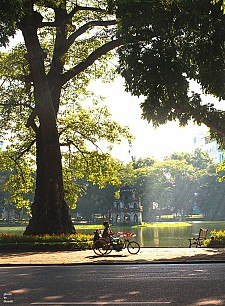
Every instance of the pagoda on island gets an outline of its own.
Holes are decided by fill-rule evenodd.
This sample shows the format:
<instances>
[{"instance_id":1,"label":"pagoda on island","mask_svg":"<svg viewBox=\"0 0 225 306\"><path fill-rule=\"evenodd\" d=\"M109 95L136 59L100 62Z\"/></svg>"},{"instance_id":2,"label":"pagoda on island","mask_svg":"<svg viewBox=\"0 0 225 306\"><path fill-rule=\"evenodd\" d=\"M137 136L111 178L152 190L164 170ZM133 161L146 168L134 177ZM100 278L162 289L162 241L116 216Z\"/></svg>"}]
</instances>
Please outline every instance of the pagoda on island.
<instances>
[{"instance_id":1,"label":"pagoda on island","mask_svg":"<svg viewBox=\"0 0 225 306\"><path fill-rule=\"evenodd\" d=\"M127 186L120 188L120 199L115 201L113 204L113 208L111 212L112 224L115 225L134 225L141 224L142 220L142 208L141 203L139 198L136 198L135 193L132 189L131 187Z\"/></svg>"}]
</instances>

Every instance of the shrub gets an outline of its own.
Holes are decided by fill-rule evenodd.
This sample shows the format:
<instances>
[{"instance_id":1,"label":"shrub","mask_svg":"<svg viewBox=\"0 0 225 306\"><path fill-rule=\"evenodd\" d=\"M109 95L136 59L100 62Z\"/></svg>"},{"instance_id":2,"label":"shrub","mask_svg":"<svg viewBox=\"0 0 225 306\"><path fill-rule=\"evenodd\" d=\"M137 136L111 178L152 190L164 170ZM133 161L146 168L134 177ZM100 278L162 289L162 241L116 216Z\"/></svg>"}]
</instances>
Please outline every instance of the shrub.
<instances>
[{"instance_id":1,"label":"shrub","mask_svg":"<svg viewBox=\"0 0 225 306\"><path fill-rule=\"evenodd\" d=\"M204 241L204 245L208 247L223 246L225 247L225 230L213 230L211 233L211 238Z\"/></svg>"},{"instance_id":2,"label":"shrub","mask_svg":"<svg viewBox=\"0 0 225 306\"><path fill-rule=\"evenodd\" d=\"M57 250L58 249L62 250L65 249L74 249L72 250L81 249L91 249L93 240L93 235L91 235L76 233L77 234L65 235L48 235L26 236L6 234L0 234L0 245L1 249L16 249L20 250L25 249L38 249L43 248L47 250L48 248L52 250L53 249Z\"/></svg>"}]
</instances>

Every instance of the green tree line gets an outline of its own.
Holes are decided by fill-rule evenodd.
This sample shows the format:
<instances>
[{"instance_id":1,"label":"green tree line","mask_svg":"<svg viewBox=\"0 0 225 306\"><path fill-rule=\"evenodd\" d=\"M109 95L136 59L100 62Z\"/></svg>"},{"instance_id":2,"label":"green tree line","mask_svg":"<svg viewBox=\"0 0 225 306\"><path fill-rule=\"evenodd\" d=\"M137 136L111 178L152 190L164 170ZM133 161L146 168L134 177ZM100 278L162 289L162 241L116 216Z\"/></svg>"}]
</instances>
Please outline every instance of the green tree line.
<instances>
[{"instance_id":1,"label":"green tree line","mask_svg":"<svg viewBox=\"0 0 225 306\"><path fill-rule=\"evenodd\" d=\"M89 180L87 176L79 180L80 189L76 191L78 182L70 183L70 188L67 189L67 197L70 208L71 214L89 221L94 221L94 214L107 219L115 199L119 197L119 191L120 187L127 185L131 186L135 191L136 195L141 199L144 221L148 222L154 220L156 216L164 215L185 216L195 214L203 214L207 220L212 220L225 219L225 181L221 180L224 174L223 163L220 165L214 163L207 153L197 149L192 153L174 153L160 162L154 158L143 158L135 159L131 162L126 164L120 164L115 160L118 167L118 171L112 183L107 183L101 186ZM4 171L0 173L1 184L0 195L0 208L1 212L17 209L18 214L23 207L29 214L34 192L34 183L29 190L21 189L18 192L17 188L13 189L12 184L16 172ZM34 177L34 171L31 177Z\"/></svg>"},{"instance_id":2,"label":"green tree line","mask_svg":"<svg viewBox=\"0 0 225 306\"><path fill-rule=\"evenodd\" d=\"M155 215L172 214L175 216L180 216L198 214L203 214L206 219L212 220L225 219L225 205L224 201L225 195L225 182L220 182L223 171L217 172L218 164L214 163L207 153L197 149L193 154L187 153L175 153L161 161L158 161L153 158L142 158L121 166L119 173L119 177L121 182L120 186L129 185L135 190L137 196L140 197L143 208L143 215L144 221L148 222L155 219ZM118 192L118 187L109 185L105 189L100 189L92 184L89 184L83 197L78 199L76 211L87 220L91 220L92 213L107 217L112 205Z\"/></svg>"}]
</instances>

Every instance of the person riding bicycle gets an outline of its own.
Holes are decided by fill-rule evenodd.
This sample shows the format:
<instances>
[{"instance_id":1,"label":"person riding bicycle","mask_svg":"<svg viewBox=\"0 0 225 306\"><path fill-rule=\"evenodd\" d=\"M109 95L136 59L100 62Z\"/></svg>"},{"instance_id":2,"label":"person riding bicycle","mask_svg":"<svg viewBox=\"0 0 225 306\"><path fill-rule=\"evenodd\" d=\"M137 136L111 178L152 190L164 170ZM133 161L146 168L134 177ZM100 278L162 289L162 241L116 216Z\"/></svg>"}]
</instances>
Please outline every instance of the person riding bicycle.
<instances>
[{"instance_id":1,"label":"person riding bicycle","mask_svg":"<svg viewBox=\"0 0 225 306\"><path fill-rule=\"evenodd\" d=\"M108 254L113 250L117 251L121 251L125 248L127 248L128 252L131 254L136 254L140 251L140 246L137 242L133 241L129 241L129 239L128 238L124 239L119 237L111 237L115 234L118 234L118 232L112 232L112 231L109 226L109 222L108 221L104 221L103 223L104 227L105 227L101 236L99 238L99 230L96 230L95 235L93 247L93 251L94 251L96 255L101 256Z\"/></svg>"},{"instance_id":2,"label":"person riding bicycle","mask_svg":"<svg viewBox=\"0 0 225 306\"><path fill-rule=\"evenodd\" d=\"M104 229L102 234L102 238L104 238L106 240L111 241L111 236L115 233L113 232L112 232L109 226L109 222L108 221L104 221L103 224L105 228Z\"/></svg>"}]
</instances>

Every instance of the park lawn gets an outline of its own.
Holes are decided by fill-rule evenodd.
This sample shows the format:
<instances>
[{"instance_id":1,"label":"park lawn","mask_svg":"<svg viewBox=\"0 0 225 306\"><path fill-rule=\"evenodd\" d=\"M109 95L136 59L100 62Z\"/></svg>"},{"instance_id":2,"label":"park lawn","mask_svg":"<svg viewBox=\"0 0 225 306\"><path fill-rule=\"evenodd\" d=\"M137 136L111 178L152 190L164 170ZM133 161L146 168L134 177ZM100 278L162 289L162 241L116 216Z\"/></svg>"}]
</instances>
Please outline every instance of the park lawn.
<instances>
[{"instance_id":1,"label":"park lawn","mask_svg":"<svg viewBox=\"0 0 225 306\"><path fill-rule=\"evenodd\" d=\"M135 226L137 227L178 227L191 226L191 224L187 222L157 222L159 223L156 222L152 223L143 223L140 225Z\"/></svg>"},{"instance_id":2,"label":"park lawn","mask_svg":"<svg viewBox=\"0 0 225 306\"><path fill-rule=\"evenodd\" d=\"M26 227L24 226L1 226L0 229L0 235L3 234L19 235L23 235L23 231L24 232Z\"/></svg>"}]
</instances>

